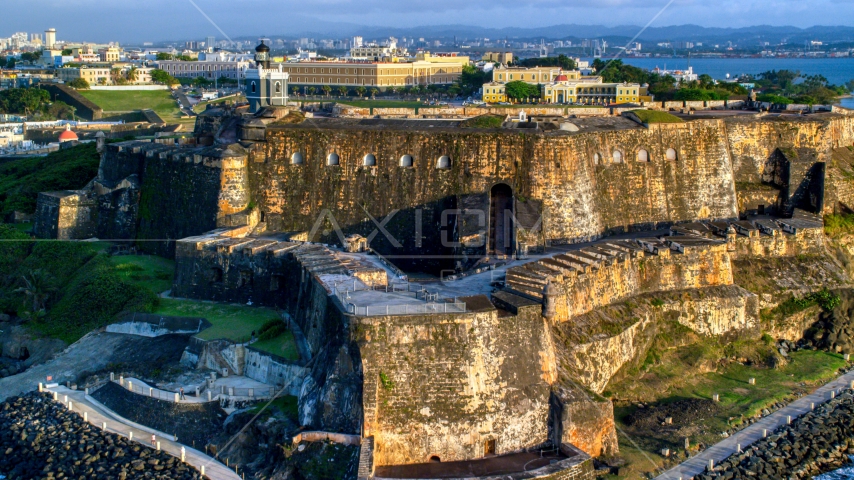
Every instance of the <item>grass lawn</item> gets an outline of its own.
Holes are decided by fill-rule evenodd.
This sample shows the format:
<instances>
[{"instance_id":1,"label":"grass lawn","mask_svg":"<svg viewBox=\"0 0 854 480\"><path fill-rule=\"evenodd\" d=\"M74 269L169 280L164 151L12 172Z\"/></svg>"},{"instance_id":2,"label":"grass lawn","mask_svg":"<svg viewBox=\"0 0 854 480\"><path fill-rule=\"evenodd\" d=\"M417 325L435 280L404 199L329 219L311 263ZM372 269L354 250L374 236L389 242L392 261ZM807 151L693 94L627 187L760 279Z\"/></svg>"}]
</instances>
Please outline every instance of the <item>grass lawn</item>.
<instances>
[{"instance_id":1,"label":"grass lawn","mask_svg":"<svg viewBox=\"0 0 854 480\"><path fill-rule=\"evenodd\" d=\"M179 299L161 299L160 304L154 313L167 316L190 317L199 317L207 319L213 326L199 333L197 337L204 340L210 340L224 338L236 341L247 341L250 337L252 331L258 331L267 321L280 318L276 312L268 308L239 305L220 304Z\"/></svg>"},{"instance_id":2,"label":"grass lawn","mask_svg":"<svg viewBox=\"0 0 854 480\"><path fill-rule=\"evenodd\" d=\"M289 330L276 338L265 340L259 340L251 345L253 348L279 356L291 361L295 361L299 360L299 356L293 335Z\"/></svg>"},{"instance_id":3,"label":"grass lawn","mask_svg":"<svg viewBox=\"0 0 854 480\"><path fill-rule=\"evenodd\" d=\"M267 406L268 400L261 401L252 407L248 409L248 413L253 415L257 414L263 410L262 416L260 418L265 419L277 411L285 416L295 423L298 423L298 398L294 396L284 395L276 398Z\"/></svg>"},{"instance_id":4,"label":"grass lawn","mask_svg":"<svg viewBox=\"0 0 854 480\"><path fill-rule=\"evenodd\" d=\"M33 222L26 222L24 223L18 223L12 224L14 228L20 231L25 233L31 231L33 226Z\"/></svg>"},{"instance_id":5,"label":"grass lawn","mask_svg":"<svg viewBox=\"0 0 854 480\"><path fill-rule=\"evenodd\" d=\"M806 394L839 375L839 369L847 364L841 355L820 351L800 351L791 353L787 364L776 368L761 366L748 366L735 362L719 368L715 372L696 374L687 369L676 358L684 360L697 353L690 353L697 345L670 350L658 364L643 373L609 386L609 391L622 394L630 393L644 399L648 406L661 406L672 402L694 399L711 400L714 394L720 395L720 401L714 411L709 415L678 426L678 434L666 428L636 428L628 425L625 419L639 411L634 403L615 405L615 418L619 434L621 455L628 460L627 478L642 478L644 473L655 470L654 464L662 464L664 459L657 454L662 448L676 449L681 452L680 446L685 437L689 437L693 446L699 443L711 445L722 440L721 432L740 425L742 420L753 416L775 403L788 403L796 399L798 394ZM755 386L749 384L749 378L756 378ZM702 357L714 352L698 354Z\"/></svg>"},{"instance_id":6,"label":"grass lawn","mask_svg":"<svg viewBox=\"0 0 854 480\"><path fill-rule=\"evenodd\" d=\"M176 101L171 97L171 93L165 90L147 91L121 91L99 90L82 90L78 92L102 108L107 116L111 113L131 112L136 110L149 109L153 110L167 122L181 119L181 113Z\"/></svg>"},{"instance_id":7,"label":"grass lawn","mask_svg":"<svg viewBox=\"0 0 854 480\"><path fill-rule=\"evenodd\" d=\"M153 292L159 294L172 288L172 283L175 267L175 261L164 258L150 255L124 255L110 257L110 262L115 268L116 273L122 278L127 281L147 288Z\"/></svg>"},{"instance_id":8,"label":"grass lawn","mask_svg":"<svg viewBox=\"0 0 854 480\"><path fill-rule=\"evenodd\" d=\"M392 100L357 100L349 100L337 101L341 104L364 108L429 108L432 107L421 102L414 101Z\"/></svg>"},{"instance_id":9,"label":"grass lawn","mask_svg":"<svg viewBox=\"0 0 854 480\"><path fill-rule=\"evenodd\" d=\"M660 123L685 123L682 119L667 112L640 109L638 110L633 110L630 112L636 115L642 122L647 124Z\"/></svg>"}]
</instances>

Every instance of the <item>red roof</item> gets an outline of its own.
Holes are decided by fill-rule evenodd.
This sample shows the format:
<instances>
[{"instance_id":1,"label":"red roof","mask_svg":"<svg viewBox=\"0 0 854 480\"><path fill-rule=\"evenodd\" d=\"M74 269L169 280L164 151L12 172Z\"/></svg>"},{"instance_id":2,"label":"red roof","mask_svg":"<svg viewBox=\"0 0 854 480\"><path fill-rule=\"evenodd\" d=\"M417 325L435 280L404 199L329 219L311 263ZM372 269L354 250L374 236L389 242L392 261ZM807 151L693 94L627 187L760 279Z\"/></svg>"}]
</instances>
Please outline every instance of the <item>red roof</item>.
<instances>
[{"instance_id":1,"label":"red roof","mask_svg":"<svg viewBox=\"0 0 854 480\"><path fill-rule=\"evenodd\" d=\"M79 140L78 136L71 130L68 124L66 130L62 132L59 136L59 141L62 142L71 141L75 141Z\"/></svg>"},{"instance_id":2,"label":"red roof","mask_svg":"<svg viewBox=\"0 0 854 480\"><path fill-rule=\"evenodd\" d=\"M563 81L568 81L568 80L567 76L563 75L558 75L555 79L556 82Z\"/></svg>"}]
</instances>

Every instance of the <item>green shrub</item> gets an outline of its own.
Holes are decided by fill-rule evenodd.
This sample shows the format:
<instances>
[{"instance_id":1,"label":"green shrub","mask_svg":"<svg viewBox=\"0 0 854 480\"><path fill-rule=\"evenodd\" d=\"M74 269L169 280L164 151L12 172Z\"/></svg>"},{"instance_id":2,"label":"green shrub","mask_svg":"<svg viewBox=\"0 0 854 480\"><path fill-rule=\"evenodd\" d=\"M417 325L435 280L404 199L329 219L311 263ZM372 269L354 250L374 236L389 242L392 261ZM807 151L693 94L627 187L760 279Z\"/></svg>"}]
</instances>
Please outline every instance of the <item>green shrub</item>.
<instances>
[{"instance_id":1,"label":"green shrub","mask_svg":"<svg viewBox=\"0 0 854 480\"><path fill-rule=\"evenodd\" d=\"M124 312L152 312L160 301L155 293L143 287L125 281L112 269L107 256L102 254L91 259L84 267L77 270L68 283L63 296L48 312L46 317L32 324L33 328L47 335L72 343L90 331L107 325Z\"/></svg>"},{"instance_id":2,"label":"green shrub","mask_svg":"<svg viewBox=\"0 0 854 480\"><path fill-rule=\"evenodd\" d=\"M854 232L854 215L848 214L829 214L824 217L824 228L827 235L832 237L836 237Z\"/></svg>"},{"instance_id":3,"label":"green shrub","mask_svg":"<svg viewBox=\"0 0 854 480\"><path fill-rule=\"evenodd\" d=\"M258 335L258 340L260 341L273 339L278 337L288 331L286 323L281 320L275 319L277 320L272 320L263 325Z\"/></svg>"},{"instance_id":4,"label":"green shrub","mask_svg":"<svg viewBox=\"0 0 854 480\"><path fill-rule=\"evenodd\" d=\"M379 373L381 383L384 389L388 390L392 390L394 388L394 384L384 372L380 372L380 375Z\"/></svg>"},{"instance_id":5,"label":"green shrub","mask_svg":"<svg viewBox=\"0 0 854 480\"><path fill-rule=\"evenodd\" d=\"M461 126L469 128L501 128L504 122L504 117L493 115L483 115L464 121Z\"/></svg>"},{"instance_id":6,"label":"green shrub","mask_svg":"<svg viewBox=\"0 0 854 480\"><path fill-rule=\"evenodd\" d=\"M0 163L0 215L16 211L31 213L35 212L37 197L39 192L52 191L82 188L97 175L100 160L94 143L80 145L51 153L45 157L27 158Z\"/></svg>"}]
</instances>

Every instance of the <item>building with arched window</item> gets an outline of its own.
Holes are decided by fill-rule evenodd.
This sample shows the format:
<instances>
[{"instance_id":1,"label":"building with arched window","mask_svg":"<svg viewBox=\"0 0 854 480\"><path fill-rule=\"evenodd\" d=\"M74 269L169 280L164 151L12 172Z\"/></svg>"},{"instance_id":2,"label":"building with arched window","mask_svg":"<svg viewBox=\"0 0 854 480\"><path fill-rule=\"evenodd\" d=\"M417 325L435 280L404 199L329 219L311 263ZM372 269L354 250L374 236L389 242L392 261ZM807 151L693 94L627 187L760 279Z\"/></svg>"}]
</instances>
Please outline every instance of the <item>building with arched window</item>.
<instances>
[{"instance_id":1,"label":"building with arched window","mask_svg":"<svg viewBox=\"0 0 854 480\"><path fill-rule=\"evenodd\" d=\"M256 68L247 70L246 77L245 94L250 106L250 111L254 113L265 107L272 106L286 106L288 101L288 91L289 73L283 70L282 64L272 69L269 58L269 47L262 42L257 48L255 58Z\"/></svg>"}]
</instances>

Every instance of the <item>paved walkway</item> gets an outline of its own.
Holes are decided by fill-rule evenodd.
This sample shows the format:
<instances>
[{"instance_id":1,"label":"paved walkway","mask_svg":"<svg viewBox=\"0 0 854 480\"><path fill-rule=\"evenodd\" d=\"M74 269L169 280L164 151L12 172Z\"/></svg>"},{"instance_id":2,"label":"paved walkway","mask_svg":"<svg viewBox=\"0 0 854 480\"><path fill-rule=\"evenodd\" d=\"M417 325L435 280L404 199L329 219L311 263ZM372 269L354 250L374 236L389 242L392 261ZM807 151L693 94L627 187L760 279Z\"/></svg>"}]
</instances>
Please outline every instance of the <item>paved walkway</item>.
<instances>
[{"instance_id":1,"label":"paved walkway","mask_svg":"<svg viewBox=\"0 0 854 480\"><path fill-rule=\"evenodd\" d=\"M854 370L839 377L833 381L819 388L811 394L803 397L759 420L753 424L712 446L695 456L657 477L656 480L687 480L701 473L708 467L710 460L714 461L716 465L737 452L738 444L743 449L763 438L763 430L767 430L769 435L780 426L785 425L789 416L794 420L811 410L811 403L817 406L830 400L832 391L838 394L842 391L850 388L854 377Z\"/></svg>"},{"instance_id":2,"label":"paved walkway","mask_svg":"<svg viewBox=\"0 0 854 480\"><path fill-rule=\"evenodd\" d=\"M84 411L88 416L88 420L91 424L100 427L106 422L108 431L127 437L133 431L133 440L139 443L150 447L151 434L147 432L118 421L113 416L119 417L114 412L112 417L105 412L103 408L93 404L86 399L83 391L69 389L65 387L54 387L47 390L58 394L58 402L64 402L65 396L72 402L72 409L82 415ZM199 470L204 466L206 477L213 480L240 480L240 478L234 471L203 453L164 438L159 438L162 450L178 458L181 456L181 448L185 447L185 461Z\"/></svg>"}]
</instances>

